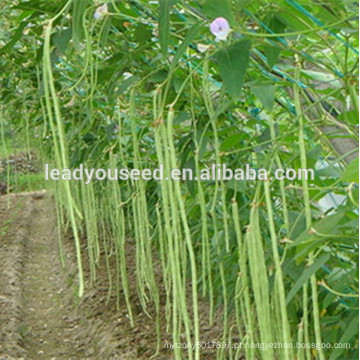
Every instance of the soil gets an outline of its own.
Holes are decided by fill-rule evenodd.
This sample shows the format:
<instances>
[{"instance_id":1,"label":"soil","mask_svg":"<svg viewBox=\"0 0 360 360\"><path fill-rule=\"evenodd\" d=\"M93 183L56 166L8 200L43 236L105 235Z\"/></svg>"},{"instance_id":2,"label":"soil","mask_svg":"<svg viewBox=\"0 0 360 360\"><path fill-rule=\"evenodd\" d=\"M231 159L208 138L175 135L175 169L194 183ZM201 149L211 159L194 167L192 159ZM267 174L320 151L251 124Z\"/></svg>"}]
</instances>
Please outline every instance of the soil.
<instances>
[{"instance_id":1,"label":"soil","mask_svg":"<svg viewBox=\"0 0 360 360\"><path fill-rule=\"evenodd\" d=\"M39 170L39 166L38 159L34 151L22 151L15 154L11 154L8 158L0 158L0 176L2 173L6 173L8 166L11 174L18 173L26 174L33 173L37 173Z\"/></svg>"},{"instance_id":2,"label":"soil","mask_svg":"<svg viewBox=\"0 0 360 360\"><path fill-rule=\"evenodd\" d=\"M139 360L150 359L155 353L157 342L154 307L149 306L148 311L152 318L144 313L136 294L135 253L134 245L130 238L126 247L127 271L129 275L130 297L134 318L134 327L130 323L122 290L117 291L113 283L109 293L109 277L106 269L110 269L111 279L116 279L115 260L110 255L106 266L106 255L102 254L95 283L90 283L90 271L84 256L85 294L80 300L77 295L77 274L74 244L71 236L62 237L61 247L59 241L53 197L43 191L32 193L11 194L0 197L0 359L37 360L80 360L84 359ZM221 341L221 316L217 315L213 327L208 324L208 306L206 302L199 302L202 341ZM173 359L173 352L165 348L164 343L172 341L171 334L166 332L164 314L162 316L160 351L153 359L168 360ZM207 349L202 352L202 359L216 359L216 349ZM164 307L166 294L160 285L160 304ZM157 273L157 281L161 284L160 266L155 266ZM85 240L82 253L86 254ZM61 252L65 265L61 263Z\"/></svg>"}]
</instances>

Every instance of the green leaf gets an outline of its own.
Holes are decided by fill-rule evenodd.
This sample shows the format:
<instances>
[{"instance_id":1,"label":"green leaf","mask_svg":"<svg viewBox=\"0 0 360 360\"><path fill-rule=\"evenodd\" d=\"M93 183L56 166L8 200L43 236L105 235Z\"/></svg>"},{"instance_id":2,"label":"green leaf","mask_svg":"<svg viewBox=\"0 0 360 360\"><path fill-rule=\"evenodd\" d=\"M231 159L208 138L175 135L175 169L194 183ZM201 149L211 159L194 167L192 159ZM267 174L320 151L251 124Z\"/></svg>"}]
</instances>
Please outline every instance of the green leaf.
<instances>
[{"instance_id":1,"label":"green leaf","mask_svg":"<svg viewBox=\"0 0 360 360\"><path fill-rule=\"evenodd\" d=\"M72 32L72 30L70 29L67 29L63 30L54 34L53 39L55 45L58 50L63 54L64 54L71 38Z\"/></svg>"},{"instance_id":2,"label":"green leaf","mask_svg":"<svg viewBox=\"0 0 360 360\"><path fill-rule=\"evenodd\" d=\"M276 15L278 14L275 14L271 13L265 16L264 22L267 26L269 28L276 34L277 33L283 33L285 29L286 25L282 20L281 18Z\"/></svg>"},{"instance_id":3,"label":"green leaf","mask_svg":"<svg viewBox=\"0 0 360 360\"><path fill-rule=\"evenodd\" d=\"M168 71L164 70L159 70L157 71L149 77L148 81L152 83L160 83L166 80L166 79L168 75Z\"/></svg>"},{"instance_id":4,"label":"green leaf","mask_svg":"<svg viewBox=\"0 0 360 360\"><path fill-rule=\"evenodd\" d=\"M56 14L59 10L65 6L66 2L66 0L54 0L50 1L40 0L31 0L27 1L22 1L18 4L13 7L15 9L21 9L35 11L38 13Z\"/></svg>"},{"instance_id":5,"label":"green leaf","mask_svg":"<svg viewBox=\"0 0 360 360\"><path fill-rule=\"evenodd\" d=\"M198 23L196 24L190 28L184 40L179 47L176 52L170 67L170 69L174 69L177 63L185 52L187 48L191 43L197 36L199 32L202 25L202 23Z\"/></svg>"},{"instance_id":6,"label":"green leaf","mask_svg":"<svg viewBox=\"0 0 360 360\"><path fill-rule=\"evenodd\" d=\"M358 338L359 328L359 317L357 312L354 312L349 314L348 318L353 320L345 322L348 324L347 328L343 332L341 337L339 341L339 343L347 343ZM329 360L335 360L339 358L344 358L342 354L343 349L339 348L333 351L330 356Z\"/></svg>"},{"instance_id":7,"label":"green leaf","mask_svg":"<svg viewBox=\"0 0 360 360\"><path fill-rule=\"evenodd\" d=\"M271 139L271 135L270 128L265 128L265 129L261 134L256 140L258 144L262 144L257 146L253 149L257 152L260 152L265 149L272 145L271 144L269 141ZM279 127L277 123L275 123L275 135L278 136L279 134Z\"/></svg>"},{"instance_id":8,"label":"green leaf","mask_svg":"<svg viewBox=\"0 0 360 360\"><path fill-rule=\"evenodd\" d=\"M28 21L25 21L21 22L18 28L13 36L9 42L4 46L0 49L0 54L2 54L10 50L21 37L22 37L24 28L25 28L28 23Z\"/></svg>"},{"instance_id":9,"label":"green leaf","mask_svg":"<svg viewBox=\"0 0 360 360\"><path fill-rule=\"evenodd\" d=\"M275 14L268 14L263 21L270 30L274 33L283 33L286 26L285 25L283 21ZM265 47L264 45L264 52L266 56L269 67L272 68L276 63L278 59L281 50L279 47L270 45L266 45ZM263 30L266 32L268 31Z\"/></svg>"},{"instance_id":10,"label":"green leaf","mask_svg":"<svg viewBox=\"0 0 360 360\"><path fill-rule=\"evenodd\" d=\"M128 90L131 86L139 80L139 77L135 75L136 76L133 76L120 82L118 89L116 91L116 95L118 96L122 94Z\"/></svg>"},{"instance_id":11,"label":"green leaf","mask_svg":"<svg viewBox=\"0 0 360 360\"><path fill-rule=\"evenodd\" d=\"M267 60L267 62L270 68L272 68L277 62L281 49L273 46L266 46L265 45L264 50Z\"/></svg>"},{"instance_id":12,"label":"green leaf","mask_svg":"<svg viewBox=\"0 0 360 360\"><path fill-rule=\"evenodd\" d=\"M237 180L233 179L227 182L227 187L237 192L245 193L247 189L247 181L245 180Z\"/></svg>"},{"instance_id":13,"label":"green leaf","mask_svg":"<svg viewBox=\"0 0 360 360\"><path fill-rule=\"evenodd\" d=\"M356 110L351 110L344 112L337 116L337 120L347 122L353 125L357 125L359 121L358 111Z\"/></svg>"},{"instance_id":14,"label":"green leaf","mask_svg":"<svg viewBox=\"0 0 360 360\"><path fill-rule=\"evenodd\" d=\"M170 12L172 4L171 0L159 0L159 40L163 56L165 57L167 55L168 49L169 36L170 28Z\"/></svg>"},{"instance_id":15,"label":"green leaf","mask_svg":"<svg viewBox=\"0 0 360 360\"><path fill-rule=\"evenodd\" d=\"M235 147L235 148L239 148L242 146L241 139L241 134L238 133L228 136L224 142L222 142L220 149L222 151L227 151L232 148Z\"/></svg>"},{"instance_id":16,"label":"green leaf","mask_svg":"<svg viewBox=\"0 0 360 360\"><path fill-rule=\"evenodd\" d=\"M318 270L329 260L330 256L329 254L326 254L317 259L313 264L302 272L302 274L296 282L291 290L288 294L286 299L286 303L289 304L289 303L295 295L310 278L314 273Z\"/></svg>"},{"instance_id":17,"label":"green leaf","mask_svg":"<svg viewBox=\"0 0 360 360\"><path fill-rule=\"evenodd\" d=\"M344 219L344 213L340 212L335 214L327 216L321 219L312 225L312 229L308 229L304 230L296 240L289 245L289 249L296 246L296 254L293 259L299 264L303 260L307 253L320 244L327 241L329 239L325 234L335 234L339 226L339 222Z\"/></svg>"},{"instance_id":18,"label":"green leaf","mask_svg":"<svg viewBox=\"0 0 360 360\"><path fill-rule=\"evenodd\" d=\"M35 11L33 10L24 10L18 18L19 21L21 21L34 14Z\"/></svg>"},{"instance_id":19,"label":"green leaf","mask_svg":"<svg viewBox=\"0 0 360 360\"><path fill-rule=\"evenodd\" d=\"M317 177L321 177L334 178L339 178L341 174L340 169L333 164L329 164L329 165L321 169L315 171Z\"/></svg>"},{"instance_id":20,"label":"green leaf","mask_svg":"<svg viewBox=\"0 0 360 360\"><path fill-rule=\"evenodd\" d=\"M150 40L152 36L152 32L150 28L147 26L143 24L141 24L137 26L134 33L135 40L140 43L144 43L149 40Z\"/></svg>"},{"instance_id":21,"label":"green leaf","mask_svg":"<svg viewBox=\"0 0 360 360\"><path fill-rule=\"evenodd\" d=\"M254 94L260 101L263 105L264 107L267 111L271 111L272 109L275 98L275 91L274 87L270 84L265 85L253 86L251 89Z\"/></svg>"},{"instance_id":22,"label":"green leaf","mask_svg":"<svg viewBox=\"0 0 360 360\"><path fill-rule=\"evenodd\" d=\"M237 7L241 9L245 8L248 5L253 1L251 0L236 0L235 2Z\"/></svg>"},{"instance_id":23,"label":"green leaf","mask_svg":"<svg viewBox=\"0 0 360 360\"><path fill-rule=\"evenodd\" d=\"M324 234L329 234L333 233L332 231L344 217L344 213L338 213L336 214L327 216L314 223L313 227L317 233ZM306 243L310 243L316 240L319 236L315 233L306 229L293 243L289 244L289 248L297 246Z\"/></svg>"},{"instance_id":24,"label":"green leaf","mask_svg":"<svg viewBox=\"0 0 360 360\"><path fill-rule=\"evenodd\" d=\"M249 55L251 44L250 40L245 39L239 41L228 47L220 50L216 54L216 60L217 60L221 77L223 80L225 89L230 95L234 101L238 100L241 93L245 75L248 66L249 60Z\"/></svg>"},{"instance_id":25,"label":"green leaf","mask_svg":"<svg viewBox=\"0 0 360 360\"><path fill-rule=\"evenodd\" d=\"M348 165L341 177L341 180L346 182L355 183L359 183L359 160L360 159L356 158Z\"/></svg>"},{"instance_id":26,"label":"green leaf","mask_svg":"<svg viewBox=\"0 0 360 360\"><path fill-rule=\"evenodd\" d=\"M217 0L205 0L203 4L203 12L211 21L216 18L219 17L223 17L227 19L229 23L232 23L234 19L233 14L233 12L231 8L231 1L229 0L222 0L221 2L221 6L219 6L219 1Z\"/></svg>"}]
</instances>

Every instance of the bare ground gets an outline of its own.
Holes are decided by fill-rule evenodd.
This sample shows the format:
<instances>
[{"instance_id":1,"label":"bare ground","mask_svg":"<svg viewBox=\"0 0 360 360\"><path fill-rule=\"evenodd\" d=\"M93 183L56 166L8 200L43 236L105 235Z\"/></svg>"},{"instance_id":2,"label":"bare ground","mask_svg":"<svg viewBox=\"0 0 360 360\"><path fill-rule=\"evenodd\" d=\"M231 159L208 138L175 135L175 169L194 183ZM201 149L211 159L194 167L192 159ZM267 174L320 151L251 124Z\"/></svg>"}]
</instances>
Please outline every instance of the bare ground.
<instances>
[{"instance_id":1,"label":"bare ground","mask_svg":"<svg viewBox=\"0 0 360 360\"><path fill-rule=\"evenodd\" d=\"M154 317L150 318L143 312L136 294L134 245L129 239L126 253L132 304L134 315L134 327L130 325L122 290L117 293L115 285L109 294L109 278L103 254L97 273L97 278L93 287L90 283L90 272L84 259L86 293L80 300L76 294L77 271L73 240L70 236L63 238L63 251L65 255L65 268L61 264L53 198L44 192L31 193L13 194L0 197L0 359L44 360L80 360L84 359L139 360L150 359L155 352L157 341ZM221 319L218 315L214 327L208 324L208 305L200 302L202 341L220 341L221 327ZM166 360L173 359L173 352L163 347L166 342L171 342L171 335L165 332L164 315L162 315L162 332L159 352L153 359ZM209 349L202 352L202 359L216 359L216 350ZM113 280L116 278L114 259L110 258L108 263ZM160 298L161 306L165 305L165 294L160 285ZM154 307L149 306L148 311L154 316ZM161 284L160 270L157 277ZM87 251L83 243L83 255Z\"/></svg>"}]
</instances>

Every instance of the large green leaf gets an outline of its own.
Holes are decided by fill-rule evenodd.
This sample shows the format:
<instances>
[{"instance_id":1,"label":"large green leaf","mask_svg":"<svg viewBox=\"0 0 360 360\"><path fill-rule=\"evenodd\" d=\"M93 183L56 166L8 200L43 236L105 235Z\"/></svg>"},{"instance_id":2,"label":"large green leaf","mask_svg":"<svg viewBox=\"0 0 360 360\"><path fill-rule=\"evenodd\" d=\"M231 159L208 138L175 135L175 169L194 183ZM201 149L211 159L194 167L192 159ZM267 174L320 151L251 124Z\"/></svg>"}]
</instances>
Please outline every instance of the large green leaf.
<instances>
[{"instance_id":1,"label":"large green leaf","mask_svg":"<svg viewBox=\"0 0 360 360\"><path fill-rule=\"evenodd\" d=\"M351 340L355 340L358 339L359 327L359 317L358 312L353 311L353 312L348 315L349 322L347 322L348 325L342 335L339 341L339 343L347 343L351 341ZM343 359L342 352L340 348L339 348L337 349L336 349L331 353L330 360Z\"/></svg>"},{"instance_id":2,"label":"large green leaf","mask_svg":"<svg viewBox=\"0 0 360 360\"><path fill-rule=\"evenodd\" d=\"M302 273L302 274L296 282L291 290L288 294L286 300L287 305L290 302L294 296L310 278L314 273L318 270L329 260L330 256L329 254L326 254L315 260L315 262L309 267L305 269Z\"/></svg>"},{"instance_id":3,"label":"large green leaf","mask_svg":"<svg viewBox=\"0 0 360 360\"><path fill-rule=\"evenodd\" d=\"M314 223L312 227L316 232L306 229L294 242L289 245L290 248L295 247L302 244L307 244L312 242L322 236L317 235L317 233L322 234L333 234L333 230L344 217L344 213L338 213L336 214L327 216Z\"/></svg>"},{"instance_id":4,"label":"large green leaf","mask_svg":"<svg viewBox=\"0 0 360 360\"><path fill-rule=\"evenodd\" d=\"M251 41L247 39L243 39L226 48L219 50L216 55L216 59L219 67L220 74L223 80L225 89L230 95L234 101L238 100L241 93L242 88L246 71L248 66L249 60L249 54L251 45Z\"/></svg>"},{"instance_id":5,"label":"large green leaf","mask_svg":"<svg viewBox=\"0 0 360 360\"><path fill-rule=\"evenodd\" d=\"M360 159L356 158L348 165L341 177L341 180L344 181L348 182L359 183L359 160Z\"/></svg>"},{"instance_id":6,"label":"large green leaf","mask_svg":"<svg viewBox=\"0 0 360 360\"><path fill-rule=\"evenodd\" d=\"M289 248L296 247L296 254L294 258L298 264L305 258L308 253L316 247L328 240L327 234L334 235L336 231L339 227L339 223L344 217L344 213L340 212L333 215L327 216L314 223L311 229L307 229L301 233L299 237L293 242L289 244Z\"/></svg>"}]
</instances>

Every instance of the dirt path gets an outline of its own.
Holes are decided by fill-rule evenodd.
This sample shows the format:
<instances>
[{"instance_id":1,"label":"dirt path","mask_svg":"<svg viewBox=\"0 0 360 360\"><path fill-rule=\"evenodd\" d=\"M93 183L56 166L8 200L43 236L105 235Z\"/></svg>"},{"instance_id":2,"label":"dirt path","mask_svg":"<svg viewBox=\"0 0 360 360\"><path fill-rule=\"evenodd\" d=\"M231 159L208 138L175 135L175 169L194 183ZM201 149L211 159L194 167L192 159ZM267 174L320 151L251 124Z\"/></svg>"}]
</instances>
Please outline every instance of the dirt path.
<instances>
[{"instance_id":1,"label":"dirt path","mask_svg":"<svg viewBox=\"0 0 360 360\"><path fill-rule=\"evenodd\" d=\"M40 359L56 359L65 357L70 358L87 357L83 354L76 351L77 345L74 341L73 332L76 325L66 317L66 306L64 294L67 287L66 273L63 271L59 255L55 218L50 198L46 196L40 199L35 199L27 204L31 207L30 220L27 230L28 235L25 247L25 254L23 287L24 291L24 307L26 311L24 315L24 347L27 352L27 358Z\"/></svg>"},{"instance_id":2,"label":"dirt path","mask_svg":"<svg viewBox=\"0 0 360 360\"><path fill-rule=\"evenodd\" d=\"M158 342L155 320L154 306L150 304L147 310L153 315L150 319L143 311L136 292L135 244L132 239L127 240L126 255L130 289L130 297L134 318L134 326L131 326L122 289L113 285L110 292L110 281L114 282L117 277L117 268L114 256L107 255L102 251L95 283L91 285L89 267L86 258L86 238L82 245L86 295L79 299L76 292L77 273L74 243L71 235L62 239L65 257L66 267L62 267L59 250L54 201L51 196L44 193L22 193L0 196L0 360L148 360L154 355ZM218 324L208 325L208 304L200 302L200 317L203 336L205 341L218 341L221 327L219 316ZM159 352L153 359L160 360L173 360L173 354L164 344L171 341L171 335L165 331L164 311L161 315L162 326ZM209 360L216 357L213 349L203 353L201 359ZM166 296L162 285L159 289L161 306L165 306ZM161 285L160 263L158 264L157 279Z\"/></svg>"},{"instance_id":3,"label":"dirt path","mask_svg":"<svg viewBox=\"0 0 360 360\"><path fill-rule=\"evenodd\" d=\"M6 262L3 266L3 270L10 280L8 284L3 283L0 289L4 294L1 299L6 306L1 307L1 313L3 328L6 323L4 317L13 316L7 321L8 327L2 331L4 341L0 345L0 353L7 351L9 356L22 354L23 359L86 359L88 354L79 350L80 346L74 337L73 332L78 325L66 315L71 312L65 293L68 286L68 277L61 264L56 229L56 221L51 198L44 194L36 193L11 198L10 209L6 210L7 204L3 203L1 214L10 213L5 222L9 226L7 230L3 224L3 235L9 244L2 244L7 251ZM12 232L16 226L16 233Z\"/></svg>"},{"instance_id":4,"label":"dirt path","mask_svg":"<svg viewBox=\"0 0 360 360\"><path fill-rule=\"evenodd\" d=\"M66 267L62 267L59 249L53 198L44 193L20 193L0 197L0 360L86 360L128 360L149 359L156 348L156 332L154 328L154 321L143 314L134 289L132 297L134 312L137 316L134 328L130 324L121 291L121 300L117 303L118 296L114 293L108 293L109 283L104 261L99 265L97 282L91 288L89 270L84 258L85 285L87 290L83 298L79 299L76 294L77 269L73 242L71 236L62 240L64 248ZM135 285L134 260L134 249L132 244L129 249L130 282ZM157 359L172 359L172 354L168 352L165 356L158 354ZM115 278L116 267L112 263L111 270ZM85 240L82 254L86 254Z\"/></svg>"}]
</instances>

